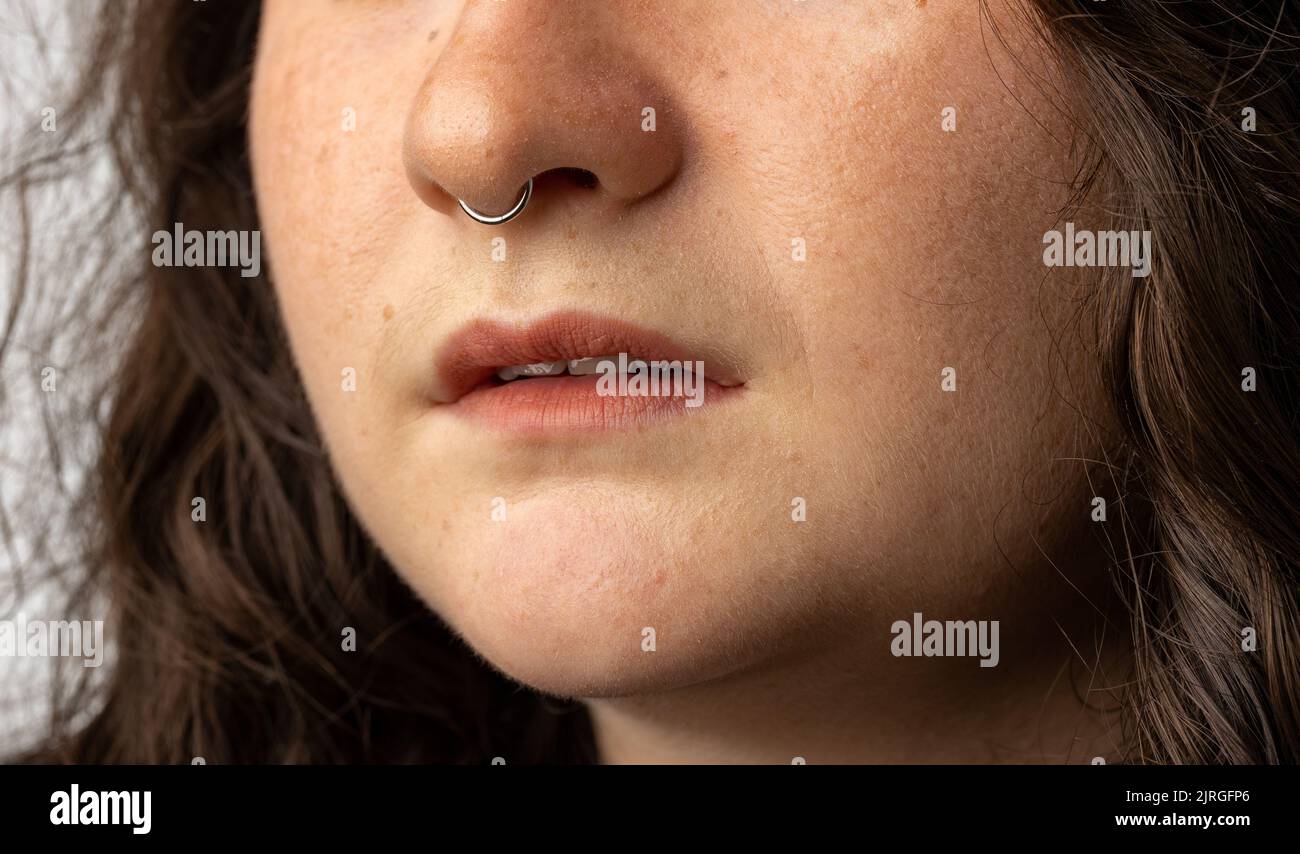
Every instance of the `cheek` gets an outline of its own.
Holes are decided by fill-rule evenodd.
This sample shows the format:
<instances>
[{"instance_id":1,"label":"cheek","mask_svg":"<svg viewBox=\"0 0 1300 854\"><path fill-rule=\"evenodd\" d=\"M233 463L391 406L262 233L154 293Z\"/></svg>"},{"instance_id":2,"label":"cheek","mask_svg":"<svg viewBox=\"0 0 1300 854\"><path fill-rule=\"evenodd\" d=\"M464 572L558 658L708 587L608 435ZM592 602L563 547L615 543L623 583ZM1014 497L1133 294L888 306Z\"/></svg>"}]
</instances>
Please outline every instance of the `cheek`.
<instances>
[{"instance_id":1,"label":"cheek","mask_svg":"<svg viewBox=\"0 0 1300 854\"><path fill-rule=\"evenodd\" d=\"M295 357L327 439L365 431L351 397L340 397L348 383L363 397L373 377L372 370L388 307L395 298L392 285L377 279L375 272L405 236L400 224L413 201L400 164L401 137L407 104L395 93L402 88L389 71L411 65L404 62L385 69L363 47L339 35L337 19L321 22L300 16L283 4L273 4L263 19L250 108L250 142L255 190L273 280ZM385 70L387 86L375 78Z\"/></svg>"},{"instance_id":2,"label":"cheek","mask_svg":"<svg viewBox=\"0 0 1300 854\"><path fill-rule=\"evenodd\" d=\"M794 105L772 122L791 143L781 160L806 166L769 186L789 201L772 207L786 235L802 238L806 260L778 259L792 314L805 344L807 389L794 407L819 413L809 426L819 440L811 449L820 469L841 475L816 482L820 505L846 532L843 554L889 555L890 562L952 566L954 561L989 575L999 570L996 541L1013 519L1024 523L1006 547L1014 551L1026 532L1063 540L1071 533L1052 523L1070 506L1087 506L1082 469L1053 462L1074 444L1079 409L1094 415L1103 409L1083 364L1053 345L1078 311L1073 284L1061 275L1047 276L1041 262L1042 232L1054 226L1072 170L1064 141L1070 131L1028 75L1051 75L1041 64L1019 69L995 41L986 51L975 13L951 19L925 19L894 56L857 63L830 85L800 87L819 96ZM1006 28L1011 49L1039 64L1044 51ZM1039 503L1052 483L1055 502ZM811 181L798 189L796 173Z\"/></svg>"}]
</instances>

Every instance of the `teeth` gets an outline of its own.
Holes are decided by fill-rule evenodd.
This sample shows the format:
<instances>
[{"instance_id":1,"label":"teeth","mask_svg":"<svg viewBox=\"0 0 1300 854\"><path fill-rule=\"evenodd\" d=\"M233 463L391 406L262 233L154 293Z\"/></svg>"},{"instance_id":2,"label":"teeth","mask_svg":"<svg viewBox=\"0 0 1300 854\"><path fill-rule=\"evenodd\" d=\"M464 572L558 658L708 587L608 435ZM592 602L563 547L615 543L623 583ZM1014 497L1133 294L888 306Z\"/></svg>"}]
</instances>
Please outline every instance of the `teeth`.
<instances>
[{"instance_id":1,"label":"teeth","mask_svg":"<svg viewBox=\"0 0 1300 854\"><path fill-rule=\"evenodd\" d=\"M592 357L568 361L568 372L572 375L586 375L595 374L600 372L600 363L608 361L611 361L617 364L617 356L606 356L604 357Z\"/></svg>"},{"instance_id":2,"label":"teeth","mask_svg":"<svg viewBox=\"0 0 1300 854\"><path fill-rule=\"evenodd\" d=\"M553 376L566 373L577 376L600 373L600 364L609 360L617 364L617 356L604 356L602 357L590 357L567 361L545 362L523 365L509 366L498 369L497 377L504 381L510 381L522 377Z\"/></svg>"},{"instance_id":3,"label":"teeth","mask_svg":"<svg viewBox=\"0 0 1300 854\"><path fill-rule=\"evenodd\" d=\"M556 362L546 362L506 367L498 370L497 376L503 380L509 381L522 376L532 377L541 376L551 376L564 373L568 362L562 361Z\"/></svg>"},{"instance_id":4,"label":"teeth","mask_svg":"<svg viewBox=\"0 0 1300 854\"><path fill-rule=\"evenodd\" d=\"M557 375L565 372L567 365L566 361L558 361L556 362L545 362L519 366L515 366L516 373L520 376L548 376Z\"/></svg>"}]
</instances>

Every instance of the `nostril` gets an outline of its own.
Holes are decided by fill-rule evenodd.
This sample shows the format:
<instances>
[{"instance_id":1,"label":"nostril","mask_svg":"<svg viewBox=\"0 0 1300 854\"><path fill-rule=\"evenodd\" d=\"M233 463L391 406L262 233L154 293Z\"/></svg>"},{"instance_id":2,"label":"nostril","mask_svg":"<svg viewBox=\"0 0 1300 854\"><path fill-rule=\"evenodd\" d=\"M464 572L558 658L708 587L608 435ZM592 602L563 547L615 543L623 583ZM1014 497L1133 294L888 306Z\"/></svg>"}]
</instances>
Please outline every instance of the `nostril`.
<instances>
[{"instance_id":1,"label":"nostril","mask_svg":"<svg viewBox=\"0 0 1300 854\"><path fill-rule=\"evenodd\" d=\"M595 174L588 170L574 167L561 167L549 170L535 177L534 181L535 187L546 186L557 188L564 186L592 189L599 185L599 180Z\"/></svg>"},{"instance_id":2,"label":"nostril","mask_svg":"<svg viewBox=\"0 0 1300 854\"><path fill-rule=\"evenodd\" d=\"M599 182L597 176L592 172L582 169L572 169L573 180L581 186L585 188L595 188Z\"/></svg>"}]
</instances>

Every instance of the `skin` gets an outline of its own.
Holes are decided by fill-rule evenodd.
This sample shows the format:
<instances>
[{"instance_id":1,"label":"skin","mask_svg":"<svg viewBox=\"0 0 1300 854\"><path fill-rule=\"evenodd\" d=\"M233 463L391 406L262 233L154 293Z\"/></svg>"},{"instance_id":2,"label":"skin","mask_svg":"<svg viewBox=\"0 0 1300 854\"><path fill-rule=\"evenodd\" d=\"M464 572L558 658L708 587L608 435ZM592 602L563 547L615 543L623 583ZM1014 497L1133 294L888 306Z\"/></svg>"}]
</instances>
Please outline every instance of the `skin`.
<instances>
[{"instance_id":1,"label":"skin","mask_svg":"<svg viewBox=\"0 0 1300 854\"><path fill-rule=\"evenodd\" d=\"M1087 761L1112 749L1106 720L1079 703L1104 704L1096 628L1107 605L1105 562L1089 532L1092 486L1083 460L1102 458L1107 423L1086 335L1072 325L1079 283L1042 266L1042 232L1055 226L1072 170L1063 119L1030 75L1053 79L1049 51L1016 25L1017 8L992 3L1005 48L970 2L682 0L445 0L269 0L263 15L251 110L251 146L264 241L296 361L344 491L363 524L410 586L493 666L538 690L587 700L604 761ZM583 436L526 438L492 432L429 403L427 392L439 346L474 318L523 322L566 307L614 315L724 353L746 380L742 395L697 417ZM891 656L891 625L919 611L928 619L1000 620L1001 662ZM456 197L484 211L506 210L527 177L538 176L534 199L522 217L499 228L476 224L457 209ZM556 167L589 169L600 184L584 188ZM957 132L941 130L941 109L957 107ZM642 132L642 107L656 108L656 131ZM956 368L956 391L941 390L943 368ZM492 261L493 238L506 238L507 260ZM806 241L806 261L791 257L794 237ZM795 498L806 502L806 521L792 519ZM655 629L655 651L642 650L645 628ZM504 499L506 520L493 520L493 499Z\"/></svg>"}]
</instances>

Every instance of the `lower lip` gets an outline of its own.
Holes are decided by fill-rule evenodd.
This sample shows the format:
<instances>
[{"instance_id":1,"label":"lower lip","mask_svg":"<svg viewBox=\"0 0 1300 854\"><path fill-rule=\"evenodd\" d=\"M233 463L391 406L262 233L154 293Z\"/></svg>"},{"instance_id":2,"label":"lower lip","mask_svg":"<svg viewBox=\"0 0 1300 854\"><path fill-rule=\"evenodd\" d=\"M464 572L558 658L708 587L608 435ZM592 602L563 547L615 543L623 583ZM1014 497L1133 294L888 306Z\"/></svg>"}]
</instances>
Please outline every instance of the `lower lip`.
<instances>
[{"instance_id":1,"label":"lower lip","mask_svg":"<svg viewBox=\"0 0 1300 854\"><path fill-rule=\"evenodd\" d=\"M483 385L471 391L449 406L457 414L494 429L512 433L533 434L598 431L632 427L700 413L715 406L721 401L738 393L740 387L724 387L706 380L699 406L686 406L691 398L679 396L626 395L622 396L600 395L597 391L598 374L582 376L566 375L515 380L497 385Z\"/></svg>"}]
</instances>

